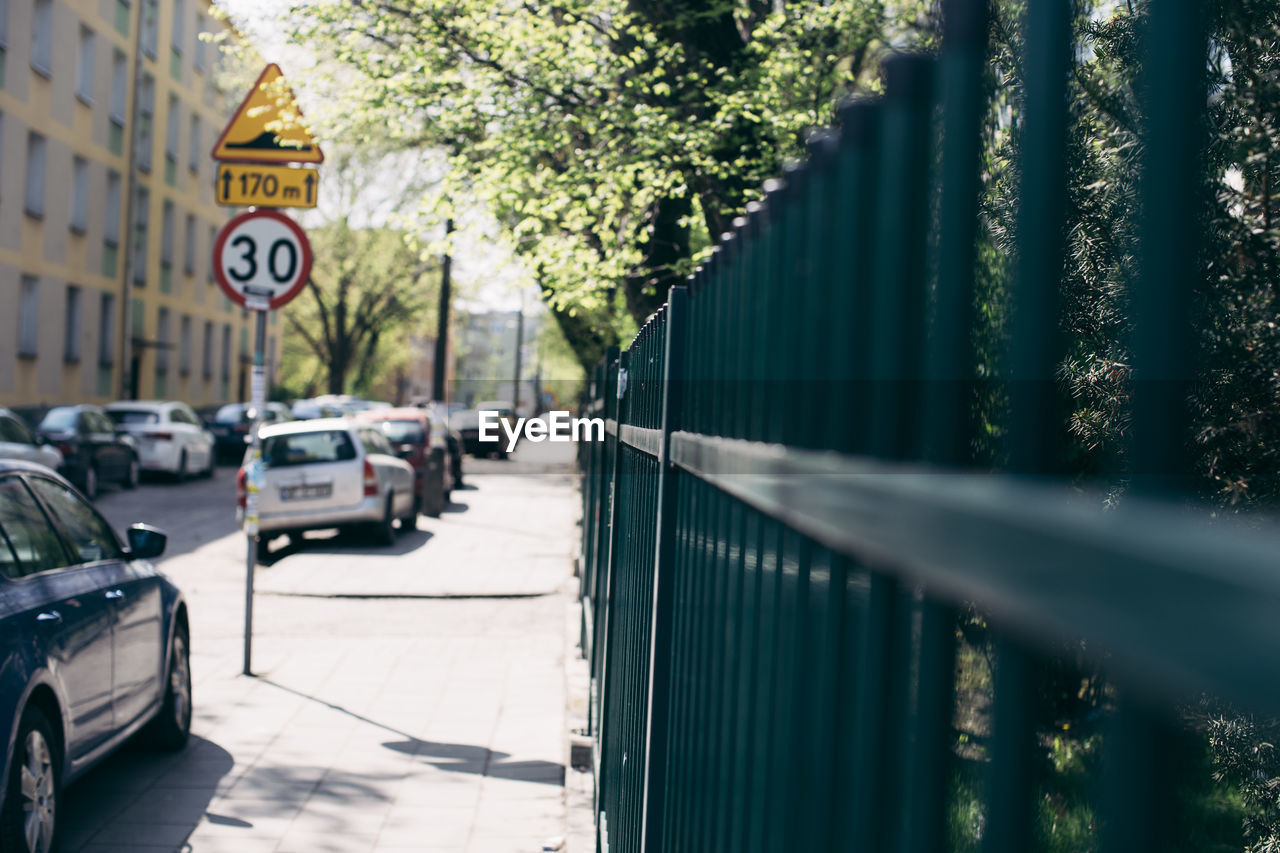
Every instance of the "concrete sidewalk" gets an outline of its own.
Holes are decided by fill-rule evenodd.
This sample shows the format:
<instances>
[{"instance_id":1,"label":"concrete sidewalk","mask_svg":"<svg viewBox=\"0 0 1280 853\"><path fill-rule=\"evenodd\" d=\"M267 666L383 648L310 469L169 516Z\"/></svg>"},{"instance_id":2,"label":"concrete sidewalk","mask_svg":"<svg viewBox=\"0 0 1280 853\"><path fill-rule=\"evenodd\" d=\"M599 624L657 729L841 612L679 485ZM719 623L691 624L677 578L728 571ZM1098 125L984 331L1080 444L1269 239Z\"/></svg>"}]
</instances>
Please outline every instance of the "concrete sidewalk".
<instances>
[{"instance_id":1,"label":"concrete sidewalk","mask_svg":"<svg viewBox=\"0 0 1280 853\"><path fill-rule=\"evenodd\" d=\"M440 851L509 853L562 849L566 830L566 629L573 611L571 565L578 508L573 476L555 453L566 446L540 445L525 453L548 463L548 474L470 474L474 488L456 494L457 507L383 550L358 541L310 540L257 571L253 678L241 676L244 538L233 534L202 545L162 566L186 591L192 608L196 717L189 749L173 757L127 749L68 790L62 811L64 851L189 851L200 852Z\"/></svg>"}]
</instances>

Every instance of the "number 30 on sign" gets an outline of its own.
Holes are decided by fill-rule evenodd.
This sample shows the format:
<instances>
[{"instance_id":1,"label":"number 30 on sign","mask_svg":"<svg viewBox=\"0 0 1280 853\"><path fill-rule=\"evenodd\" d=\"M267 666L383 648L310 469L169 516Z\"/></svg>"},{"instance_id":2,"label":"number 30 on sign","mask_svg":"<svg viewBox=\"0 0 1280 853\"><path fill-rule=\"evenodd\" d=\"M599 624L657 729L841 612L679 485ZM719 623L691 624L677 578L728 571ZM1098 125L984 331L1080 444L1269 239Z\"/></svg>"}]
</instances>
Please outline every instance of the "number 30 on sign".
<instances>
[{"instance_id":1,"label":"number 30 on sign","mask_svg":"<svg viewBox=\"0 0 1280 853\"><path fill-rule=\"evenodd\" d=\"M291 300L306 285L312 262L311 248L305 234L299 226L285 215L274 210L255 210L237 215L220 230L213 248L213 262L215 278L230 300L243 307L258 310L277 309Z\"/></svg>"}]
</instances>

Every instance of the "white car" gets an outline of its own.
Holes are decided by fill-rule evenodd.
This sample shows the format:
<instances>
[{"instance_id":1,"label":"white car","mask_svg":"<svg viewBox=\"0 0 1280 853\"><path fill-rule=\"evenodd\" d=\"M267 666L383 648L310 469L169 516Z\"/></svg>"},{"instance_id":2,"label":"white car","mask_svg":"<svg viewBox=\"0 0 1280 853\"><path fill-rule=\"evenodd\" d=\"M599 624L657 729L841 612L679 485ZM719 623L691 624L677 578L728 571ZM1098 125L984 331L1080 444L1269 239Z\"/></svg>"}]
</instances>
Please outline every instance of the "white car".
<instances>
[{"instance_id":1,"label":"white car","mask_svg":"<svg viewBox=\"0 0 1280 853\"><path fill-rule=\"evenodd\" d=\"M370 529L379 544L392 545L396 536L395 523L398 518L401 532L416 528L415 475L411 465L398 457L376 424L333 418L281 422L261 428L263 473L258 488L258 559L266 561L270 541L281 532L297 538L305 530L351 527ZM246 506L249 473L243 465L237 477L238 504L241 517Z\"/></svg>"},{"instance_id":2,"label":"white car","mask_svg":"<svg viewBox=\"0 0 1280 853\"><path fill-rule=\"evenodd\" d=\"M17 415L7 409L0 408L0 459L15 459L40 464L56 471L65 461L60 451L51 445L38 439L27 427Z\"/></svg>"},{"instance_id":3,"label":"white car","mask_svg":"<svg viewBox=\"0 0 1280 853\"><path fill-rule=\"evenodd\" d=\"M180 481L193 474L209 477L213 475L215 460L213 435L204 426L190 406L178 401L116 401L103 408L118 428L130 434L136 440L139 463L143 470L170 473Z\"/></svg>"}]
</instances>

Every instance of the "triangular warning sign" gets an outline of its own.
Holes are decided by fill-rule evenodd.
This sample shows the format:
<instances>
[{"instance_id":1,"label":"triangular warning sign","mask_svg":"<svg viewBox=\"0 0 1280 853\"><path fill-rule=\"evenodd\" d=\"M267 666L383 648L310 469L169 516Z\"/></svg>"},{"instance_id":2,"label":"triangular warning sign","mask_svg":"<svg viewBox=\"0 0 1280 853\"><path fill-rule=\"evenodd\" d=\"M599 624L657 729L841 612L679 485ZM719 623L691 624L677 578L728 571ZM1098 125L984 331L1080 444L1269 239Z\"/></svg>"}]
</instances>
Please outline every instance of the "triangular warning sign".
<instances>
[{"instance_id":1,"label":"triangular warning sign","mask_svg":"<svg viewBox=\"0 0 1280 853\"><path fill-rule=\"evenodd\" d=\"M266 67L219 138L212 152L212 158L219 161L277 163L323 163L323 154L309 131L301 122L301 115L291 90L281 82L282 72L273 62Z\"/></svg>"}]
</instances>

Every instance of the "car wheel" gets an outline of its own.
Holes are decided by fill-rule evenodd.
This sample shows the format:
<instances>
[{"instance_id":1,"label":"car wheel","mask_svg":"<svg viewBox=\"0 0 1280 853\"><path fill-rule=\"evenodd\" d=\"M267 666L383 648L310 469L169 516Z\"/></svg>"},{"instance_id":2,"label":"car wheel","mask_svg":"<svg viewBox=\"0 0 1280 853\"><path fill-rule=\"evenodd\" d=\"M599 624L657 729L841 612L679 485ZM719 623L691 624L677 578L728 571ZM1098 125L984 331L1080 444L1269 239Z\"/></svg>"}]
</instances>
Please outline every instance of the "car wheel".
<instances>
[{"instance_id":1,"label":"car wheel","mask_svg":"<svg viewBox=\"0 0 1280 853\"><path fill-rule=\"evenodd\" d=\"M188 475L187 466L187 454L185 448L179 454L177 469L174 476L177 483L185 483Z\"/></svg>"},{"instance_id":2,"label":"car wheel","mask_svg":"<svg viewBox=\"0 0 1280 853\"><path fill-rule=\"evenodd\" d=\"M395 541L394 512L393 507L394 495L389 495L385 505L383 520L375 525L373 538L376 544L386 546L393 545Z\"/></svg>"},{"instance_id":3,"label":"car wheel","mask_svg":"<svg viewBox=\"0 0 1280 853\"><path fill-rule=\"evenodd\" d=\"M29 705L23 712L19 725L9 775L6 798L0 816L0 845L6 851L25 851L29 853L48 853L54 849L58 801L61 793L60 763L57 758L56 742L50 722L39 708Z\"/></svg>"},{"instance_id":4,"label":"car wheel","mask_svg":"<svg viewBox=\"0 0 1280 853\"><path fill-rule=\"evenodd\" d=\"M128 466L125 480L123 482L123 487L127 489L133 489L138 485L140 478L140 468L139 463L136 457L131 457Z\"/></svg>"},{"instance_id":5,"label":"car wheel","mask_svg":"<svg viewBox=\"0 0 1280 853\"><path fill-rule=\"evenodd\" d=\"M83 494L90 500L94 500L98 494L98 476L94 466L91 464L86 468L83 480Z\"/></svg>"},{"instance_id":6,"label":"car wheel","mask_svg":"<svg viewBox=\"0 0 1280 853\"><path fill-rule=\"evenodd\" d=\"M405 517L401 519L400 530L401 533L406 533L417 529L419 511L415 505Z\"/></svg>"},{"instance_id":7,"label":"car wheel","mask_svg":"<svg viewBox=\"0 0 1280 853\"><path fill-rule=\"evenodd\" d=\"M180 624L175 627L170 653L170 661L164 699L159 712L146 728L146 739L156 748L171 751L179 750L186 745L189 736L192 713L192 684L190 671L189 636L187 628Z\"/></svg>"},{"instance_id":8,"label":"car wheel","mask_svg":"<svg viewBox=\"0 0 1280 853\"><path fill-rule=\"evenodd\" d=\"M267 564L270 559L270 547L271 535L263 533L258 533L256 541L256 562L260 564Z\"/></svg>"}]
</instances>

